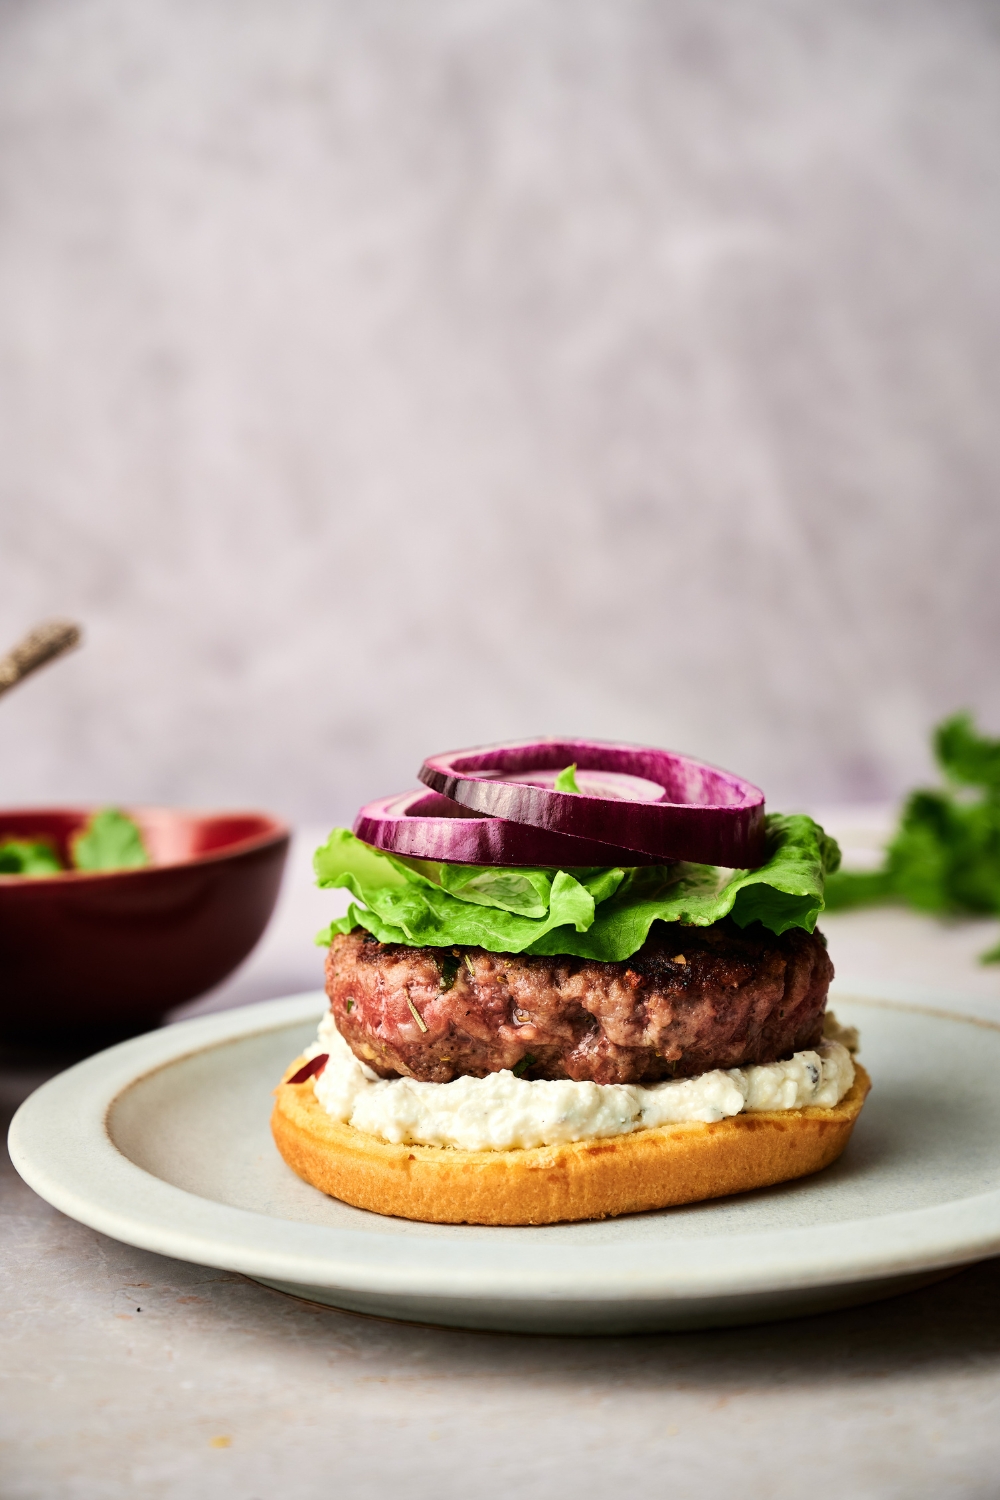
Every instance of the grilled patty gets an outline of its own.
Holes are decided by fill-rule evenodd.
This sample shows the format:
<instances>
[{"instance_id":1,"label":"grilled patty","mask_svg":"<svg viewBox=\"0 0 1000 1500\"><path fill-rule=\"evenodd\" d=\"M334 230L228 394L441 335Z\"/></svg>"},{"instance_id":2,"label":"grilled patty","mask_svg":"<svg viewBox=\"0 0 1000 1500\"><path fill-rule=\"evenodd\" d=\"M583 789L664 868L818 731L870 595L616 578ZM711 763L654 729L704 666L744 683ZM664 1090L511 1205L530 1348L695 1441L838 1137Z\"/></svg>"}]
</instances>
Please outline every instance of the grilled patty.
<instances>
[{"instance_id":1,"label":"grilled patty","mask_svg":"<svg viewBox=\"0 0 1000 1500\"><path fill-rule=\"evenodd\" d=\"M569 956L539 957L493 953L474 947L447 949L382 944L360 929L334 939L326 963L327 990L336 1024L357 1057L383 1077L402 1075L442 1083L462 1075L482 1076L508 1067L529 1078L591 1080L600 1083L653 1082L723 1068L775 1061L819 1042L832 967L822 938L794 928L778 938L757 924L743 930L727 919L708 928L656 923L646 944L626 962L604 963Z\"/></svg>"}]
</instances>

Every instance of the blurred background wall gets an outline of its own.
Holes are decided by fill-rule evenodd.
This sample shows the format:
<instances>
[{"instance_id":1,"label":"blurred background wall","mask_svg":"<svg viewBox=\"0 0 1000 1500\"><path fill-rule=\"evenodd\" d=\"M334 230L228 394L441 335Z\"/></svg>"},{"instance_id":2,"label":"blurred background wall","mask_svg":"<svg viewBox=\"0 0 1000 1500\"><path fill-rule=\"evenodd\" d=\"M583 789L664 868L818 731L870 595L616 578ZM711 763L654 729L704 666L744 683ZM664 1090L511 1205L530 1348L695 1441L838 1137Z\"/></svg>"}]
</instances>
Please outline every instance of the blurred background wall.
<instances>
[{"instance_id":1,"label":"blurred background wall","mask_svg":"<svg viewBox=\"0 0 1000 1500\"><path fill-rule=\"evenodd\" d=\"M573 732L675 745L747 773L780 804L890 797L927 770L926 730L937 715L967 704L1000 731L1000 150L1000 13L990 0L746 0L355 0L4 0L0 16L0 621L5 645L46 614L80 618L88 645L2 701L0 780L3 802L79 798L263 805L307 819L348 819L362 800L409 786L423 753L530 732Z\"/></svg>"}]
</instances>

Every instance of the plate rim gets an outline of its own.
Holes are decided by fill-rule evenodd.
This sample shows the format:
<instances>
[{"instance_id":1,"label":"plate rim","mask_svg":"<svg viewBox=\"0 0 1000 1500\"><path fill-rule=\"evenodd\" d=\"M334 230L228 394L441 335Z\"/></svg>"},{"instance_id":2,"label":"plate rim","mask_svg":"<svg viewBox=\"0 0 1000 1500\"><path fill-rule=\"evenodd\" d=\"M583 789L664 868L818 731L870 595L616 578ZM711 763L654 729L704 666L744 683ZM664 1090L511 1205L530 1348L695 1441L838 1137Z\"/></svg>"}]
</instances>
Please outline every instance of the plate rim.
<instances>
[{"instance_id":1,"label":"plate rim","mask_svg":"<svg viewBox=\"0 0 1000 1500\"><path fill-rule=\"evenodd\" d=\"M700 1236L672 1242L663 1256L644 1238L611 1245L544 1243L545 1227L535 1226L525 1256L513 1264L510 1238L523 1230L484 1228L497 1242L448 1239L449 1226L425 1226L432 1232L411 1239L350 1226L319 1225L219 1203L168 1183L134 1163L115 1145L107 1129L116 1098L144 1077L204 1051L318 1018L327 1003L322 990L313 990L184 1021L118 1044L76 1064L43 1084L22 1103L11 1122L8 1143L14 1167L39 1196L63 1213L122 1242L182 1260L296 1284L380 1295L545 1304L580 1302L682 1302L849 1284L966 1264L1000 1251L1000 1188L940 1204L837 1223ZM954 1011L851 993L839 986L836 1000L1000 1032L1000 1023Z\"/></svg>"}]
</instances>

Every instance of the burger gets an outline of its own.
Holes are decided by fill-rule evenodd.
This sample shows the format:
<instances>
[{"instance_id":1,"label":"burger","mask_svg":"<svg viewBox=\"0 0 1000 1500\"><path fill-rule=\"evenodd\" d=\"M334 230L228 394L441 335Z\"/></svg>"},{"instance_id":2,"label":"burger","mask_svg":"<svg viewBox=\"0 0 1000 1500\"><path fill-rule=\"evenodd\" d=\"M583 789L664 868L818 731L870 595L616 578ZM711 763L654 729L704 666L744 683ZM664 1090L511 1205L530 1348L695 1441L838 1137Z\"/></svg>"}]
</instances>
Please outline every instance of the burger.
<instances>
[{"instance_id":1,"label":"burger","mask_svg":"<svg viewBox=\"0 0 1000 1500\"><path fill-rule=\"evenodd\" d=\"M840 863L836 843L807 815L766 814L762 792L740 778L673 752L594 741L551 739L483 747L429 758L420 770L421 789L363 807L351 831L336 828L315 856L318 884L350 890L350 909L324 931L328 1006L314 1043L291 1063L276 1091L271 1130L284 1160L305 1181L346 1203L380 1213L425 1221L517 1225L591 1219L710 1199L801 1177L827 1167L844 1150L871 1083L853 1056L858 1038L825 1010L833 968L816 922L823 907L824 877Z\"/></svg>"}]
</instances>

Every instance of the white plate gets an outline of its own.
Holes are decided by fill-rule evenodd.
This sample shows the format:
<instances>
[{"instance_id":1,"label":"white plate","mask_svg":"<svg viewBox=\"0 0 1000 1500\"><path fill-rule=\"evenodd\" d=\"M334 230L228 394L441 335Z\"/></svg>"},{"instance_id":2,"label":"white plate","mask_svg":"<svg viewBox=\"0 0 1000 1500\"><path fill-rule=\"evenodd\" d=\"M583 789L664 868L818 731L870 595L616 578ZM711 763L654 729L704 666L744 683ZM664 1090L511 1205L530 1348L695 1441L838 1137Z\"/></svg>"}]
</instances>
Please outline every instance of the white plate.
<instances>
[{"instance_id":1,"label":"white plate","mask_svg":"<svg viewBox=\"0 0 1000 1500\"><path fill-rule=\"evenodd\" d=\"M595 1223L517 1229L417 1224L349 1208L300 1182L278 1156L268 1130L272 1087L312 1035L325 998L312 993L197 1019L123 1043L54 1077L23 1104L12 1124L9 1147L17 1170L38 1193L67 1215L122 1241L184 1260L234 1270L299 1295L353 1310L430 1323L537 1332L620 1332L749 1322L850 1305L903 1290L1000 1249L1000 1027L926 1010L837 998L837 1016L861 1028L863 1058L875 1085L845 1157L819 1176L721 1201Z\"/></svg>"}]
</instances>

